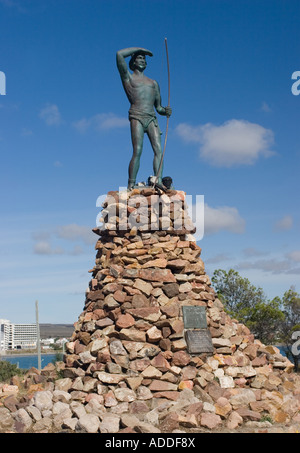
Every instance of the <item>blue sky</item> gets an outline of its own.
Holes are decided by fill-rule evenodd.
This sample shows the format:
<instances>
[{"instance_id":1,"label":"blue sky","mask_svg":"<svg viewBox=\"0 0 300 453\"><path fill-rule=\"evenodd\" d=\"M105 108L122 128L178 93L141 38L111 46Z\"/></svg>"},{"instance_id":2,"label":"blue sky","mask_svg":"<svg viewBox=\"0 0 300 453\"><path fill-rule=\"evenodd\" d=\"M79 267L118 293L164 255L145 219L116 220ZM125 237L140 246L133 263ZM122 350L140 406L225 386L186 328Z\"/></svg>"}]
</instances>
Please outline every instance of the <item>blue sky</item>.
<instances>
[{"instance_id":1,"label":"blue sky","mask_svg":"<svg viewBox=\"0 0 300 453\"><path fill-rule=\"evenodd\" d=\"M84 306L84 293L90 279L88 271L94 266L96 236L91 233L99 210L96 206L98 196L127 185L127 170L132 151L127 113L129 107L115 63L116 50L138 45L152 50L154 56L148 59L146 74L160 83L163 105L167 103L167 71L164 42L167 36L170 62L172 116L170 120L163 174L172 176L175 188L195 197L198 193L205 196L205 236L199 243L208 274L212 276L214 269L234 269L264 290L268 298L280 296L292 285L300 292L299 193L300 136L299 123L300 97L291 93L293 71L300 71L299 1L242 0L151 0L0 0L0 70L6 74L6 95L0 96L0 143L1 155L0 178L0 317L16 322L34 322L35 299L39 300L40 322L74 323ZM152 172L152 151L146 138L138 179L143 182ZM159 117L160 128L165 132L166 118Z\"/></svg>"}]
</instances>

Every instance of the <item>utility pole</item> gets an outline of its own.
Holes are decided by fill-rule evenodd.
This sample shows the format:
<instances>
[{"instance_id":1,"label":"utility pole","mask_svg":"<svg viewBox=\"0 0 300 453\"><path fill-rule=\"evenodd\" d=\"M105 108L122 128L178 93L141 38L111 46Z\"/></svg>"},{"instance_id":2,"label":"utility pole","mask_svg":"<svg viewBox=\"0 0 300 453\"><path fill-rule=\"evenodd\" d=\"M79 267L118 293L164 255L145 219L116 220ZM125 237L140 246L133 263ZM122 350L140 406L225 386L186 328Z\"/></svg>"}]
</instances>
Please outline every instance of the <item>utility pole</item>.
<instances>
[{"instance_id":1,"label":"utility pole","mask_svg":"<svg viewBox=\"0 0 300 453\"><path fill-rule=\"evenodd\" d=\"M36 318L37 336L37 345L38 363L38 369L40 372L41 368L41 354L40 337L39 319L38 305L38 301L36 300L35 304L36 308Z\"/></svg>"}]
</instances>

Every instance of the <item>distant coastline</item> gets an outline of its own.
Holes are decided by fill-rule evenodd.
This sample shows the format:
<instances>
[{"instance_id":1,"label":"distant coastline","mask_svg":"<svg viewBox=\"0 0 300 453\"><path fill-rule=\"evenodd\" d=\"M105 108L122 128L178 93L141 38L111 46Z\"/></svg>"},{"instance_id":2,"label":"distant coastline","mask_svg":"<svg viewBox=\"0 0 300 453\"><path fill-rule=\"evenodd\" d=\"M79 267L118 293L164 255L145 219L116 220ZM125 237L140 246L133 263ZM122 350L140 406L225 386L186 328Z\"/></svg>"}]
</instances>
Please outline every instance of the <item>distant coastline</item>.
<instances>
[{"instance_id":1,"label":"distant coastline","mask_svg":"<svg viewBox=\"0 0 300 453\"><path fill-rule=\"evenodd\" d=\"M13 357L28 357L37 356L37 352L25 353L19 353L14 351L14 352L2 354L0 354L0 360ZM60 350L58 351L56 351L42 352L41 355L51 355L62 354L62 351Z\"/></svg>"}]
</instances>

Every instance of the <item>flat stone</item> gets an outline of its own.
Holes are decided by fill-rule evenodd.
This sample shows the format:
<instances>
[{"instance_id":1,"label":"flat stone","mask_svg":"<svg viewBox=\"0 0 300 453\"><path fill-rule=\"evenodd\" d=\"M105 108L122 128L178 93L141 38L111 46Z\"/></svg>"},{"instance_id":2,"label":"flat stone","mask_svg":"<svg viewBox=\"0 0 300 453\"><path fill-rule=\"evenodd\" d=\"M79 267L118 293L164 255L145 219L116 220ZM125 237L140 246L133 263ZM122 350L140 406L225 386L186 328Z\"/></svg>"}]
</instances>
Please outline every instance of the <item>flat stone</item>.
<instances>
[{"instance_id":1,"label":"flat stone","mask_svg":"<svg viewBox=\"0 0 300 453\"><path fill-rule=\"evenodd\" d=\"M96 358L94 356L93 357L89 351L85 351L81 353L80 352L79 357L80 359L83 364L88 364L96 361Z\"/></svg>"},{"instance_id":2,"label":"flat stone","mask_svg":"<svg viewBox=\"0 0 300 453\"><path fill-rule=\"evenodd\" d=\"M153 394L153 397L156 398L165 398L172 401L177 401L180 395L180 392L176 391L161 391Z\"/></svg>"},{"instance_id":3,"label":"flat stone","mask_svg":"<svg viewBox=\"0 0 300 453\"><path fill-rule=\"evenodd\" d=\"M104 414L100 423L100 432L103 433L116 433L119 431L120 425L120 416L116 414Z\"/></svg>"},{"instance_id":4,"label":"flat stone","mask_svg":"<svg viewBox=\"0 0 300 453\"><path fill-rule=\"evenodd\" d=\"M75 415L78 419L82 416L86 414L86 412L85 408L83 404L77 401L72 401L70 404L70 408Z\"/></svg>"},{"instance_id":5,"label":"flat stone","mask_svg":"<svg viewBox=\"0 0 300 453\"><path fill-rule=\"evenodd\" d=\"M62 428L69 429L73 431L75 431L75 428L77 424L78 420L78 418L76 417L69 417L71 418L66 418L64 419L62 424Z\"/></svg>"},{"instance_id":6,"label":"flat stone","mask_svg":"<svg viewBox=\"0 0 300 453\"><path fill-rule=\"evenodd\" d=\"M130 389L126 388L117 388L114 392L115 396L118 401L125 402L131 402L135 400L136 399L136 395L134 391Z\"/></svg>"},{"instance_id":7,"label":"flat stone","mask_svg":"<svg viewBox=\"0 0 300 453\"><path fill-rule=\"evenodd\" d=\"M172 365L179 366L184 366L188 365L190 361L190 357L189 354L184 351L178 351L174 353L172 359Z\"/></svg>"},{"instance_id":8,"label":"flat stone","mask_svg":"<svg viewBox=\"0 0 300 453\"><path fill-rule=\"evenodd\" d=\"M153 391L160 391L158 392L165 391L177 391L178 386L175 384L169 383L171 382L157 380L153 380L149 387L150 390Z\"/></svg>"},{"instance_id":9,"label":"flat stone","mask_svg":"<svg viewBox=\"0 0 300 453\"><path fill-rule=\"evenodd\" d=\"M139 272L139 277L144 280L156 282L175 282L176 284L176 279L170 269L154 269L148 268L150 269L140 269Z\"/></svg>"},{"instance_id":10,"label":"flat stone","mask_svg":"<svg viewBox=\"0 0 300 453\"><path fill-rule=\"evenodd\" d=\"M146 368L146 369L142 371L142 375L144 378L148 378L152 379L153 378L157 378L162 376L162 372L158 370L158 369L151 365Z\"/></svg>"},{"instance_id":11,"label":"flat stone","mask_svg":"<svg viewBox=\"0 0 300 453\"><path fill-rule=\"evenodd\" d=\"M200 425L206 427L210 429L214 429L218 427L222 422L221 418L220 416L213 413L207 412L203 412L200 417Z\"/></svg>"},{"instance_id":12,"label":"flat stone","mask_svg":"<svg viewBox=\"0 0 300 453\"><path fill-rule=\"evenodd\" d=\"M52 399L53 395L51 391L39 391L41 392L36 392L34 396L33 397L34 405L42 412L46 410L52 410L53 404Z\"/></svg>"},{"instance_id":13,"label":"flat stone","mask_svg":"<svg viewBox=\"0 0 300 453\"><path fill-rule=\"evenodd\" d=\"M127 313L119 316L116 322L116 326L121 329L124 328L128 328L134 325L135 323L135 319L128 313Z\"/></svg>"},{"instance_id":14,"label":"flat stone","mask_svg":"<svg viewBox=\"0 0 300 453\"><path fill-rule=\"evenodd\" d=\"M113 391L111 390L109 390L104 396L104 406L107 407L112 407L117 406L118 402L114 395Z\"/></svg>"},{"instance_id":15,"label":"flat stone","mask_svg":"<svg viewBox=\"0 0 300 453\"><path fill-rule=\"evenodd\" d=\"M181 259L176 259L168 261L168 263L167 267L171 267L169 268L176 270L180 270L184 268L185 266L189 264L189 261Z\"/></svg>"},{"instance_id":16,"label":"flat stone","mask_svg":"<svg viewBox=\"0 0 300 453\"><path fill-rule=\"evenodd\" d=\"M151 342L157 342L163 338L161 330L159 329L155 326L154 326L147 330L146 335L148 341Z\"/></svg>"},{"instance_id":17,"label":"flat stone","mask_svg":"<svg viewBox=\"0 0 300 453\"><path fill-rule=\"evenodd\" d=\"M249 420L258 421L261 419L261 415L259 412L253 411L244 407L241 407L237 409L237 413L244 419Z\"/></svg>"},{"instance_id":18,"label":"flat stone","mask_svg":"<svg viewBox=\"0 0 300 453\"><path fill-rule=\"evenodd\" d=\"M160 307L162 313L169 317L169 318L178 317L180 312L180 308L179 304L175 302L170 302L174 299L171 299L169 303L169 300L166 305ZM170 305L167 304L171 303L170 304Z\"/></svg>"},{"instance_id":19,"label":"flat stone","mask_svg":"<svg viewBox=\"0 0 300 453\"><path fill-rule=\"evenodd\" d=\"M170 364L163 355L164 354L160 353L158 355L154 357L151 361L151 365L152 365L159 370L163 372L165 372L169 371L171 367Z\"/></svg>"},{"instance_id":20,"label":"flat stone","mask_svg":"<svg viewBox=\"0 0 300 453\"><path fill-rule=\"evenodd\" d=\"M221 376L219 377L220 387L223 388L234 388L235 386L235 384L233 378L230 376Z\"/></svg>"},{"instance_id":21,"label":"flat stone","mask_svg":"<svg viewBox=\"0 0 300 453\"><path fill-rule=\"evenodd\" d=\"M139 308L148 307L150 304L149 299L143 294L134 294L132 297L132 307L135 308Z\"/></svg>"},{"instance_id":22,"label":"flat stone","mask_svg":"<svg viewBox=\"0 0 300 453\"><path fill-rule=\"evenodd\" d=\"M126 381L130 388L135 391L141 384L143 380L143 377L141 376L138 376L134 377L130 377L126 378Z\"/></svg>"},{"instance_id":23,"label":"flat stone","mask_svg":"<svg viewBox=\"0 0 300 453\"><path fill-rule=\"evenodd\" d=\"M121 341L117 339L111 341L109 345L110 353L113 355L122 355L126 356L127 354L127 352L123 346Z\"/></svg>"},{"instance_id":24,"label":"flat stone","mask_svg":"<svg viewBox=\"0 0 300 453\"><path fill-rule=\"evenodd\" d=\"M96 433L99 431L100 425L100 421L98 416L93 414L87 414L81 417L80 417L75 427L75 431L81 433Z\"/></svg>"},{"instance_id":25,"label":"flat stone","mask_svg":"<svg viewBox=\"0 0 300 453\"><path fill-rule=\"evenodd\" d=\"M112 294L109 294L105 297L103 306L108 309L111 310L112 310L119 307L119 303L115 300Z\"/></svg>"},{"instance_id":26,"label":"flat stone","mask_svg":"<svg viewBox=\"0 0 300 453\"><path fill-rule=\"evenodd\" d=\"M194 385L194 384L192 380L184 380L179 383L178 388L180 390L188 389L192 389Z\"/></svg>"},{"instance_id":27,"label":"flat stone","mask_svg":"<svg viewBox=\"0 0 300 453\"><path fill-rule=\"evenodd\" d=\"M153 357L160 353L161 351L159 347L152 343L146 343L146 347L145 345L142 349L141 348L137 354L138 357Z\"/></svg>"},{"instance_id":28,"label":"flat stone","mask_svg":"<svg viewBox=\"0 0 300 453\"><path fill-rule=\"evenodd\" d=\"M230 397L229 401L233 408L234 410L243 406L247 406L252 402L256 402L256 397L254 391L253 391L249 389L240 389L238 393Z\"/></svg>"},{"instance_id":29,"label":"flat stone","mask_svg":"<svg viewBox=\"0 0 300 453\"><path fill-rule=\"evenodd\" d=\"M212 338L212 340L213 346L217 348L222 347L231 347L231 343L229 339L221 338Z\"/></svg>"},{"instance_id":30,"label":"flat stone","mask_svg":"<svg viewBox=\"0 0 300 453\"><path fill-rule=\"evenodd\" d=\"M28 413L24 408L21 408L14 413L14 415L15 421L16 421L24 425L25 426L25 430L28 430L31 426L33 422L33 420L32 419Z\"/></svg>"},{"instance_id":31,"label":"flat stone","mask_svg":"<svg viewBox=\"0 0 300 453\"><path fill-rule=\"evenodd\" d=\"M126 375L118 374L113 374L102 372L96 372L97 377L99 380L100 381L107 384L117 384L126 378Z\"/></svg>"},{"instance_id":32,"label":"flat stone","mask_svg":"<svg viewBox=\"0 0 300 453\"><path fill-rule=\"evenodd\" d=\"M96 326L100 328L104 328L108 326L113 325L113 321L110 318L106 317L104 318L96 321Z\"/></svg>"},{"instance_id":33,"label":"flat stone","mask_svg":"<svg viewBox=\"0 0 300 453\"><path fill-rule=\"evenodd\" d=\"M133 286L134 288L138 289L147 296L150 296L151 293L153 288L151 284L141 279L136 279L136 280Z\"/></svg>"},{"instance_id":34,"label":"flat stone","mask_svg":"<svg viewBox=\"0 0 300 453\"><path fill-rule=\"evenodd\" d=\"M177 296L179 293L179 285L176 283L168 283L163 285L162 289L166 295L167 297L171 298Z\"/></svg>"},{"instance_id":35,"label":"flat stone","mask_svg":"<svg viewBox=\"0 0 300 453\"><path fill-rule=\"evenodd\" d=\"M138 401L139 400L148 400L153 398L153 395L149 388L145 386L141 385L141 386L137 388L136 393Z\"/></svg>"},{"instance_id":36,"label":"flat stone","mask_svg":"<svg viewBox=\"0 0 300 453\"><path fill-rule=\"evenodd\" d=\"M19 402L17 398L13 395L9 395L11 396L6 397L3 399L1 399L1 404L2 402L4 406L12 412L13 412L17 411L17 407ZM1 391L0 392L1 397L3 394L1 396Z\"/></svg>"},{"instance_id":37,"label":"flat stone","mask_svg":"<svg viewBox=\"0 0 300 453\"><path fill-rule=\"evenodd\" d=\"M103 404L100 403L97 399L93 398L92 398L85 407L86 413L95 415L98 417L102 418L102 416L106 413L106 409Z\"/></svg>"},{"instance_id":38,"label":"flat stone","mask_svg":"<svg viewBox=\"0 0 300 453\"><path fill-rule=\"evenodd\" d=\"M227 417L228 414L232 411L232 407L228 399L223 397L221 397L216 401L215 408L215 413L223 418Z\"/></svg>"},{"instance_id":39,"label":"flat stone","mask_svg":"<svg viewBox=\"0 0 300 453\"><path fill-rule=\"evenodd\" d=\"M54 403L53 407L52 412L54 416L57 415L64 413L66 417L72 417L72 412L68 403L64 403L60 401L58 401Z\"/></svg>"},{"instance_id":40,"label":"flat stone","mask_svg":"<svg viewBox=\"0 0 300 453\"><path fill-rule=\"evenodd\" d=\"M34 421L38 421L41 420L42 416L40 411L34 406L28 406L27 405L26 410L30 416L31 416Z\"/></svg>"},{"instance_id":41,"label":"flat stone","mask_svg":"<svg viewBox=\"0 0 300 453\"><path fill-rule=\"evenodd\" d=\"M121 421L120 419L121 426L126 427L134 428L140 421L134 414L130 414L126 413L121 415Z\"/></svg>"},{"instance_id":42,"label":"flat stone","mask_svg":"<svg viewBox=\"0 0 300 453\"><path fill-rule=\"evenodd\" d=\"M147 321L154 322L158 321L161 315L161 311L160 311L159 307L145 307L141 308L129 309L128 312L129 313L134 317L143 319Z\"/></svg>"},{"instance_id":43,"label":"flat stone","mask_svg":"<svg viewBox=\"0 0 300 453\"><path fill-rule=\"evenodd\" d=\"M119 335L121 339L140 342L145 342L146 340L146 336L145 332L138 330L133 327L126 329L125 328L120 331Z\"/></svg>"},{"instance_id":44,"label":"flat stone","mask_svg":"<svg viewBox=\"0 0 300 453\"><path fill-rule=\"evenodd\" d=\"M161 433L161 430L155 427L150 423L142 422L140 420L138 424L134 426L134 429L139 433Z\"/></svg>"},{"instance_id":45,"label":"flat stone","mask_svg":"<svg viewBox=\"0 0 300 453\"><path fill-rule=\"evenodd\" d=\"M142 265L142 268L150 268L154 267L161 268L166 268L168 261L164 258L159 258L151 260L150 260Z\"/></svg>"},{"instance_id":46,"label":"flat stone","mask_svg":"<svg viewBox=\"0 0 300 453\"><path fill-rule=\"evenodd\" d=\"M49 416L45 416L40 420L38 421L34 424L33 425L31 429L35 432L37 433L44 432L42 433L49 432L52 428L53 422L51 417Z\"/></svg>"},{"instance_id":47,"label":"flat stone","mask_svg":"<svg viewBox=\"0 0 300 453\"><path fill-rule=\"evenodd\" d=\"M65 403L66 403L70 402L71 398L70 394L68 392L60 390L54 390L53 393L53 402L61 401Z\"/></svg>"},{"instance_id":48,"label":"flat stone","mask_svg":"<svg viewBox=\"0 0 300 453\"><path fill-rule=\"evenodd\" d=\"M101 339L97 339L92 341L90 351L92 355L97 355L98 351L106 347L107 346L107 342L106 339L102 338Z\"/></svg>"},{"instance_id":49,"label":"flat stone","mask_svg":"<svg viewBox=\"0 0 300 453\"><path fill-rule=\"evenodd\" d=\"M13 426L14 420L11 414L9 409L4 407L0 407L0 431L3 432L10 429Z\"/></svg>"},{"instance_id":50,"label":"flat stone","mask_svg":"<svg viewBox=\"0 0 300 453\"><path fill-rule=\"evenodd\" d=\"M243 418L235 411L233 411L229 416L227 422L227 428L231 429L235 429L240 425L243 423Z\"/></svg>"}]
</instances>

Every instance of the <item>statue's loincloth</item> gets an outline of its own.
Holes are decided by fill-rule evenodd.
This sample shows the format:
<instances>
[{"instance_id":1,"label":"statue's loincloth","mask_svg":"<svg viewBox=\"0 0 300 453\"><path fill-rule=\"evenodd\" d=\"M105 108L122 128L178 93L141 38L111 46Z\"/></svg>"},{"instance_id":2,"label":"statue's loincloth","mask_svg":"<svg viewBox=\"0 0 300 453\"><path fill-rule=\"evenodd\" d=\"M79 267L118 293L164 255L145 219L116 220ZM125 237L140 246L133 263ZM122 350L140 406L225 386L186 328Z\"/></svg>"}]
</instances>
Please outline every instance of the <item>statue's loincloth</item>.
<instances>
[{"instance_id":1,"label":"statue's loincloth","mask_svg":"<svg viewBox=\"0 0 300 453\"><path fill-rule=\"evenodd\" d=\"M157 127L160 134L163 134L160 130L156 116L153 112L153 114L149 113L145 113L135 109L130 109L129 112L129 120L130 122L133 118L134 119L140 122L143 127L145 133L147 130L149 126L153 121L156 128Z\"/></svg>"}]
</instances>

